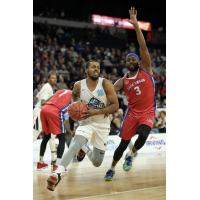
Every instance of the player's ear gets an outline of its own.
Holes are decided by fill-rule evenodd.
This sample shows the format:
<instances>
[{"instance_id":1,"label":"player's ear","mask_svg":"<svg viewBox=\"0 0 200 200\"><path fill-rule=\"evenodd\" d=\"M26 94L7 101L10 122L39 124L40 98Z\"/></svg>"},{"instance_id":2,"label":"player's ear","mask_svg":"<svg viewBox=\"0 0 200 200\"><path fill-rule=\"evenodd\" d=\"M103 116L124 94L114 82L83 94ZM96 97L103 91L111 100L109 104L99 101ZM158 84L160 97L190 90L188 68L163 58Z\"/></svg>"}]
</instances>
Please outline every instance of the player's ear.
<instances>
[{"instance_id":1,"label":"player's ear","mask_svg":"<svg viewBox=\"0 0 200 200\"><path fill-rule=\"evenodd\" d=\"M88 64L86 63L84 64L85 72L87 75L88 68Z\"/></svg>"},{"instance_id":2,"label":"player's ear","mask_svg":"<svg viewBox=\"0 0 200 200\"><path fill-rule=\"evenodd\" d=\"M85 71L86 74L88 74L88 68L86 68Z\"/></svg>"}]
</instances>

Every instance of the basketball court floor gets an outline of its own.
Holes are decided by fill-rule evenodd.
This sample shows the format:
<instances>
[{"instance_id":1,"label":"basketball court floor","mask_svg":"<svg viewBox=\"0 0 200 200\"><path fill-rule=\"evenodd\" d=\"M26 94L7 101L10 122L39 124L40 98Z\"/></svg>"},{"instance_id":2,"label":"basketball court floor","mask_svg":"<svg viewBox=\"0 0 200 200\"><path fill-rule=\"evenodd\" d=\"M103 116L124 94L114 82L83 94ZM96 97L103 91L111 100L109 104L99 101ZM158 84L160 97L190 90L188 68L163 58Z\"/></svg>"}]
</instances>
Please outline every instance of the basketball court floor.
<instances>
[{"instance_id":1,"label":"basketball court floor","mask_svg":"<svg viewBox=\"0 0 200 200\"><path fill-rule=\"evenodd\" d=\"M37 171L34 163L33 174L33 199L36 200L107 200L105 199L114 200L166 200L166 185L165 162L165 152L153 152L151 153L139 153L133 165L133 168L128 172L123 171L122 166L124 160L124 156L119 162L116 168L116 173L112 182L104 182L104 176L111 163L112 159L111 155L106 154L103 162L100 167L94 167L87 157L80 163L74 162L70 164L66 173L54 192L50 191L46 189L47 184L46 181L50 173L50 167L42 171Z\"/></svg>"}]
</instances>

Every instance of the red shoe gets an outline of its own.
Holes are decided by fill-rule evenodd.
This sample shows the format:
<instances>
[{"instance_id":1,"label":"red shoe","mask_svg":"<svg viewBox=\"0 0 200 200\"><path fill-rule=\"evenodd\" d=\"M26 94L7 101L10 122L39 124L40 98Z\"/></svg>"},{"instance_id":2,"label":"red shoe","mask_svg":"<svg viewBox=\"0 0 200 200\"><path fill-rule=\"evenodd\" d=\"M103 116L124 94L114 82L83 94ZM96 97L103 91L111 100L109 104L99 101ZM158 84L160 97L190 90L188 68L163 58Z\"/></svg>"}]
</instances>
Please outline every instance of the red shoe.
<instances>
[{"instance_id":1,"label":"red shoe","mask_svg":"<svg viewBox=\"0 0 200 200\"><path fill-rule=\"evenodd\" d=\"M55 173L57 174L54 174L50 176L49 177L47 180L47 189L51 191L54 191L56 186L57 186L61 179L61 174L59 173Z\"/></svg>"},{"instance_id":2,"label":"red shoe","mask_svg":"<svg viewBox=\"0 0 200 200\"><path fill-rule=\"evenodd\" d=\"M81 148L77 155L77 160L80 162L83 160L86 154Z\"/></svg>"},{"instance_id":3,"label":"red shoe","mask_svg":"<svg viewBox=\"0 0 200 200\"><path fill-rule=\"evenodd\" d=\"M39 170L44 169L48 167L48 164L42 162L38 162L37 165L37 169Z\"/></svg>"}]
</instances>

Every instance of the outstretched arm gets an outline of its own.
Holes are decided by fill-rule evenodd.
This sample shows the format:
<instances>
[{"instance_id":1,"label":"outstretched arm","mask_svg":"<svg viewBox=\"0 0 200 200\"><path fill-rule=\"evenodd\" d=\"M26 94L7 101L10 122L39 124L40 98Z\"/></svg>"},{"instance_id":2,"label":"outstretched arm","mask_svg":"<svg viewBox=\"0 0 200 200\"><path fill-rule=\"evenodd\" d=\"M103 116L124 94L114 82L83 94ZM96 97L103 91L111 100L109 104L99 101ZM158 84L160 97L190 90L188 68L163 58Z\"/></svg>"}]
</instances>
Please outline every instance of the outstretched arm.
<instances>
[{"instance_id":1,"label":"outstretched arm","mask_svg":"<svg viewBox=\"0 0 200 200\"><path fill-rule=\"evenodd\" d=\"M139 26L137 19L137 9L136 11L134 7L130 7L132 8L129 10L130 19L129 21L135 28L136 34L140 49L140 54L142 62L142 65L145 70L146 71L150 74L153 74L152 70L151 61L150 55L147 47L146 44L143 34Z\"/></svg>"}]
</instances>

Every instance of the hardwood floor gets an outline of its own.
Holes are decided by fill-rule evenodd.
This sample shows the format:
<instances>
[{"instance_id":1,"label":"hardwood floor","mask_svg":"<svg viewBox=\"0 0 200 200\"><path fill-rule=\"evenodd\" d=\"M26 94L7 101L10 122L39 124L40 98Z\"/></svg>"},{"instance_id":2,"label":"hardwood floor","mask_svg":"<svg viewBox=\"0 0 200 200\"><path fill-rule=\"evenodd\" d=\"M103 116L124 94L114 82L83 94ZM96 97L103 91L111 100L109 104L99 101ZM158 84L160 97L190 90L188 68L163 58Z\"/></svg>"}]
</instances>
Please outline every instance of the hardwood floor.
<instances>
[{"instance_id":1,"label":"hardwood floor","mask_svg":"<svg viewBox=\"0 0 200 200\"><path fill-rule=\"evenodd\" d=\"M33 186L34 200L67 200L71 199L78 200L84 199L93 200L103 200L107 199L112 200L117 200L121 199L126 200L132 199L139 200L166 200L166 192L165 183L166 179L165 172L165 153L153 153L151 154L145 153L139 154L134 163L132 169L128 172L123 171L122 167L123 161L123 157L119 162L116 168L116 173L112 182L104 182L104 176L106 172L110 165L112 158L111 156L106 156L101 166L97 168L93 166L91 162L86 157L82 162L78 163L72 163L68 168L68 170L63 178L57 187L54 192L52 192L46 189L46 180L50 173L50 168L43 172L39 172L34 169L33 175L34 181Z\"/></svg>"}]
</instances>

